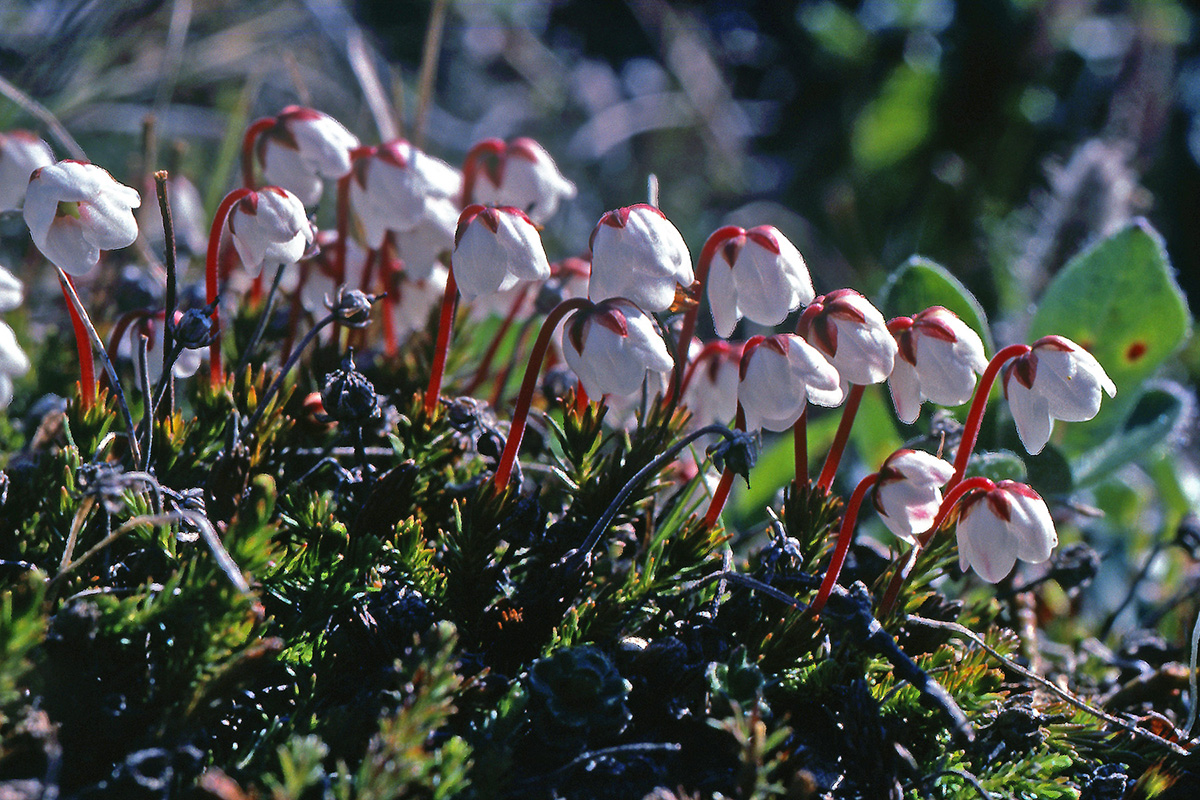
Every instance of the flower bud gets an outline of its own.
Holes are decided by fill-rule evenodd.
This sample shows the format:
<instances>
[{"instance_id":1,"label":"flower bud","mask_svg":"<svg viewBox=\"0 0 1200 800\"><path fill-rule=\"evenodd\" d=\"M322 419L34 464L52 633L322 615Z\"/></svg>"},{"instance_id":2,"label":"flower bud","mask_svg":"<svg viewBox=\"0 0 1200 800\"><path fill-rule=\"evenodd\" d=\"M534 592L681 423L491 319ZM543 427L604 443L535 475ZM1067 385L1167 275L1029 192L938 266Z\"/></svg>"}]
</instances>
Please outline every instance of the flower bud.
<instances>
[{"instance_id":1,"label":"flower bud","mask_svg":"<svg viewBox=\"0 0 1200 800\"><path fill-rule=\"evenodd\" d=\"M968 493L961 502L957 530L960 565L962 569L972 568L988 583L997 583L1009 574L1017 559L1032 563L1041 563L1049 558L1058 540L1051 516L1043 499L1028 485L1006 480Z\"/></svg>"},{"instance_id":2,"label":"flower bud","mask_svg":"<svg viewBox=\"0 0 1200 800\"><path fill-rule=\"evenodd\" d=\"M746 418L746 429L751 431L763 428L774 431L784 431L792 427L806 408L808 400L825 407L835 407L846 398L837 372L824 356L800 337L790 334L780 334L769 337L754 337L746 343L742 356L738 398Z\"/></svg>"},{"instance_id":3,"label":"flower bud","mask_svg":"<svg viewBox=\"0 0 1200 800\"><path fill-rule=\"evenodd\" d=\"M744 431L734 431L733 438L723 440L709 447L707 451L718 471L728 470L743 477L749 485L749 473L757 461L760 451L760 438L757 433L751 433Z\"/></svg>"},{"instance_id":4,"label":"flower bud","mask_svg":"<svg viewBox=\"0 0 1200 800\"><path fill-rule=\"evenodd\" d=\"M36 247L53 263L72 275L82 275L91 271L99 262L100 251L123 248L133 243L137 236L137 226L132 210L142 204L137 191L114 180L108 172L93 164L67 160L35 170L29 178L24 209L24 217Z\"/></svg>"},{"instance_id":5,"label":"flower bud","mask_svg":"<svg viewBox=\"0 0 1200 800\"><path fill-rule=\"evenodd\" d=\"M887 379L893 369L897 345L880 312L860 294L851 289L841 289L816 298L805 310L798 323L797 332L822 353L837 370L843 381L858 385L879 383Z\"/></svg>"},{"instance_id":6,"label":"flower bud","mask_svg":"<svg viewBox=\"0 0 1200 800\"><path fill-rule=\"evenodd\" d=\"M365 328L370 322L372 298L360 290L354 289L348 290L343 286L338 289L336 297L329 307L343 325L354 328Z\"/></svg>"},{"instance_id":7,"label":"flower bud","mask_svg":"<svg viewBox=\"0 0 1200 800\"><path fill-rule=\"evenodd\" d=\"M551 272L537 229L524 213L513 207L497 208L473 205L465 208L459 219L452 262L452 271L464 299L469 301L479 296L492 294L513 288L520 280L546 280Z\"/></svg>"},{"instance_id":8,"label":"flower bud","mask_svg":"<svg viewBox=\"0 0 1200 800\"><path fill-rule=\"evenodd\" d=\"M717 332L723 338L730 337L742 316L762 325L778 325L790 312L815 299L812 282L802 257L796 248L773 226L762 226L750 229L729 226L714 233L706 244L703 258L711 253L713 260L709 267L707 293Z\"/></svg>"},{"instance_id":9,"label":"flower bud","mask_svg":"<svg viewBox=\"0 0 1200 800\"><path fill-rule=\"evenodd\" d=\"M1033 344L1029 352L1014 359L1005 369L1003 377L1004 391L1022 443L1030 454L1040 453L1049 440L1055 419L1071 422L1091 420L1099 412L1103 392L1115 397L1116 387L1095 357L1075 343L1062 336L1045 336Z\"/></svg>"},{"instance_id":10,"label":"flower bud","mask_svg":"<svg viewBox=\"0 0 1200 800\"><path fill-rule=\"evenodd\" d=\"M977 333L952 312L939 305L925 310L911 318L901 317L889 324L897 342L898 351L888 383L897 414L904 423L911 424L918 418L922 401L927 400L942 406L959 406L972 398L977 375L986 369L987 361L982 341Z\"/></svg>"},{"instance_id":11,"label":"flower bud","mask_svg":"<svg viewBox=\"0 0 1200 800\"><path fill-rule=\"evenodd\" d=\"M181 313L177 312L174 333L175 341L184 348L190 350L196 350L208 347L211 343L215 334L211 308L191 308Z\"/></svg>"},{"instance_id":12,"label":"flower bud","mask_svg":"<svg viewBox=\"0 0 1200 800\"><path fill-rule=\"evenodd\" d=\"M614 299L583 308L572 315L564 326L563 349L568 364L582 383L589 395L596 397L609 393L620 396L627 396L635 393L651 371L661 373L670 370L673 364L664 342L657 332L652 320L634 304L625 299Z\"/></svg>"},{"instance_id":13,"label":"flower bud","mask_svg":"<svg viewBox=\"0 0 1200 800\"><path fill-rule=\"evenodd\" d=\"M592 266L588 297L595 302L620 297L629 299L647 311L664 311L675 301L676 285L690 286L694 280L690 256L682 236L659 209L644 203L607 212L599 221L591 236L590 243Z\"/></svg>"}]
</instances>

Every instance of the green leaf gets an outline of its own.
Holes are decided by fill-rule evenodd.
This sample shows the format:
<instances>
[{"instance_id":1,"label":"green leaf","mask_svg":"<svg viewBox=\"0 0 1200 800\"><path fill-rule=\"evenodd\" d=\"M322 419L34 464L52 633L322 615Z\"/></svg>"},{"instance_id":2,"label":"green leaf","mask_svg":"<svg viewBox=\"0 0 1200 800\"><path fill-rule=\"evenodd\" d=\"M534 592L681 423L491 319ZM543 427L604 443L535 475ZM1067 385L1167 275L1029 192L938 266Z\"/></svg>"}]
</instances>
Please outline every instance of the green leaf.
<instances>
[{"instance_id":1,"label":"green leaf","mask_svg":"<svg viewBox=\"0 0 1200 800\"><path fill-rule=\"evenodd\" d=\"M883 290L880 305L880 309L888 319L900 316L911 316L932 306L943 306L956 314L970 327L980 335L989 354L994 351L985 313L982 307L968 289L944 267L922 256L913 256L891 275Z\"/></svg>"},{"instance_id":2,"label":"green leaf","mask_svg":"<svg viewBox=\"0 0 1200 800\"><path fill-rule=\"evenodd\" d=\"M1086 423L1068 425L1062 441L1065 453L1072 458L1101 443L1120 426L1139 397L1138 388L1160 365L1180 347L1190 333L1191 320L1183 293L1177 283L1160 235L1142 219L1072 258L1047 287L1029 327L1029 342L1050 334L1062 335L1092 352L1118 387L1116 398L1111 402L1106 398L1098 418Z\"/></svg>"},{"instance_id":3,"label":"green leaf","mask_svg":"<svg viewBox=\"0 0 1200 800\"><path fill-rule=\"evenodd\" d=\"M1186 390L1176 385L1154 386L1142 393L1119 429L1099 446L1085 454L1079 461L1074 470L1080 484L1091 483L1110 475L1121 466L1146 454L1172 434L1187 414Z\"/></svg>"},{"instance_id":4,"label":"green leaf","mask_svg":"<svg viewBox=\"0 0 1200 800\"><path fill-rule=\"evenodd\" d=\"M975 452L968 462L965 477L985 477L993 481L1010 480L1025 482L1027 477L1027 470L1024 461L1014 452L1008 450Z\"/></svg>"},{"instance_id":5,"label":"green leaf","mask_svg":"<svg viewBox=\"0 0 1200 800\"><path fill-rule=\"evenodd\" d=\"M895 68L885 81L878 95L864 107L854 122L851 137L851 147L855 164L866 172L876 172L896 165L921 147L929 135L938 79L936 71L915 68L905 63Z\"/></svg>"}]
</instances>

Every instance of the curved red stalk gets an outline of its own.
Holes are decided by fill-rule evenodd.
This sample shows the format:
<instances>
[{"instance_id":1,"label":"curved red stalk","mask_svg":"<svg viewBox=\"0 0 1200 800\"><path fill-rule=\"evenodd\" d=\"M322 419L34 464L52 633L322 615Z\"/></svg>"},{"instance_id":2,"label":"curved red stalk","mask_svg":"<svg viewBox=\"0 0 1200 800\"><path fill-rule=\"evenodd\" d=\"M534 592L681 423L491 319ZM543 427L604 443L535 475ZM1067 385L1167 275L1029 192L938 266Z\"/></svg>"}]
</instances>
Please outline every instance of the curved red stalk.
<instances>
[{"instance_id":1,"label":"curved red stalk","mask_svg":"<svg viewBox=\"0 0 1200 800\"><path fill-rule=\"evenodd\" d=\"M703 525L706 529L713 527L716 523L728 498L733 482L734 474L732 470L726 469L723 473L711 500L703 521ZM735 428L744 431L746 423L744 411L739 401L737 408L735 422Z\"/></svg>"},{"instance_id":2,"label":"curved red stalk","mask_svg":"<svg viewBox=\"0 0 1200 800\"><path fill-rule=\"evenodd\" d=\"M686 371L679 387L679 393L681 397L685 394L699 366L715 355L734 347L726 341L718 339L705 344L695 358L688 363Z\"/></svg>"},{"instance_id":3,"label":"curved red stalk","mask_svg":"<svg viewBox=\"0 0 1200 800\"><path fill-rule=\"evenodd\" d=\"M255 189L253 158L255 145L259 136L276 125L276 119L272 117L266 117L258 120L251 124L244 135L242 147L242 168L243 184L245 188Z\"/></svg>"},{"instance_id":4,"label":"curved red stalk","mask_svg":"<svg viewBox=\"0 0 1200 800\"><path fill-rule=\"evenodd\" d=\"M96 397L96 386L94 360L91 342L86 327L75 308L72 302L66 285L61 285L63 294L72 323L80 365L80 383L81 407L84 411L88 411L94 406ZM73 286L70 277L65 278Z\"/></svg>"},{"instance_id":5,"label":"curved red stalk","mask_svg":"<svg viewBox=\"0 0 1200 800\"><path fill-rule=\"evenodd\" d=\"M144 309L135 309L123 315L114 326L109 338L108 353L116 355L121 339L134 321L144 321L155 316L161 316L165 317L165 312L158 315ZM108 385L108 376L106 372L100 379L102 387Z\"/></svg>"},{"instance_id":6,"label":"curved red stalk","mask_svg":"<svg viewBox=\"0 0 1200 800\"><path fill-rule=\"evenodd\" d=\"M229 213L235 203L252 193L252 189L240 188L227 194L216 211L210 231L206 260L206 303L213 306L212 319L215 334L210 347L210 377L213 385L224 381L224 374L221 363L219 313L218 254L220 247L222 230Z\"/></svg>"},{"instance_id":7,"label":"curved red stalk","mask_svg":"<svg viewBox=\"0 0 1200 800\"><path fill-rule=\"evenodd\" d=\"M962 480L971 453L976 443L980 429L983 415L992 386L1003 365L1012 358L1018 357L1030 352L1030 346L1022 344L1014 344L1001 349L989 362L978 383L963 431L962 438L954 462L955 472L946 487L948 494Z\"/></svg>"},{"instance_id":8,"label":"curved red stalk","mask_svg":"<svg viewBox=\"0 0 1200 800\"><path fill-rule=\"evenodd\" d=\"M437 404L440 393L449 345L458 291L452 266L448 274L441 309L429 384L426 391L424 408L427 415L432 414Z\"/></svg>"},{"instance_id":9,"label":"curved red stalk","mask_svg":"<svg viewBox=\"0 0 1200 800\"><path fill-rule=\"evenodd\" d=\"M591 304L585 298L572 298L562 302L549 313L542 325L527 366L515 407L508 437L493 479L494 487L501 490L507 487L523 435L529 410L544 356L549 346L551 337L559 322L570 312Z\"/></svg>"},{"instance_id":10,"label":"curved red stalk","mask_svg":"<svg viewBox=\"0 0 1200 800\"><path fill-rule=\"evenodd\" d=\"M836 474L842 456L865 389L863 385L851 384L841 419L818 481L818 486L828 492Z\"/></svg>"},{"instance_id":11,"label":"curved red stalk","mask_svg":"<svg viewBox=\"0 0 1200 800\"><path fill-rule=\"evenodd\" d=\"M852 542L859 509L867 491L878 481L879 473L872 473L863 479L854 490L846 508L839 531L834 553L819 591L810 608L815 617L822 610L842 569L849 547Z\"/></svg>"}]
</instances>

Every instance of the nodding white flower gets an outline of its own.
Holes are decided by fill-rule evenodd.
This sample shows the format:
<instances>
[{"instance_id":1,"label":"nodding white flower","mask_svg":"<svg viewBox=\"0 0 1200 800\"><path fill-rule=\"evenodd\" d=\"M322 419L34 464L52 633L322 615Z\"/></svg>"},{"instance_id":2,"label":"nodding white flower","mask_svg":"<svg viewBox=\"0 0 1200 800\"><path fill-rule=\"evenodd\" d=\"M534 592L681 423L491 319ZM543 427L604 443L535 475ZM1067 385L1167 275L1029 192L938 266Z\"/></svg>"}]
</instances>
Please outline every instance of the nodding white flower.
<instances>
[{"instance_id":1,"label":"nodding white flower","mask_svg":"<svg viewBox=\"0 0 1200 800\"><path fill-rule=\"evenodd\" d=\"M716 331L723 338L730 337L742 316L762 325L778 325L792 311L812 301L815 296L811 279L800 252L777 229L768 225L747 230L736 226L721 228L710 237L703 250L700 260L710 259L707 293Z\"/></svg>"},{"instance_id":2,"label":"nodding white flower","mask_svg":"<svg viewBox=\"0 0 1200 800\"><path fill-rule=\"evenodd\" d=\"M862 295L851 289L840 289L814 299L801 316L797 331L829 360L846 382L859 385L881 383L891 374L898 347L881 313Z\"/></svg>"},{"instance_id":3,"label":"nodding white flower","mask_svg":"<svg viewBox=\"0 0 1200 800\"><path fill-rule=\"evenodd\" d=\"M166 181L171 210L173 232L177 246L193 254L205 254L208 242L208 220L200 192L192 181L182 174L172 172ZM137 215L139 228L151 243L158 245L164 242L165 237L160 209L157 203L148 203L139 208ZM154 181L150 180L144 186L151 198L155 195Z\"/></svg>"},{"instance_id":4,"label":"nodding white flower","mask_svg":"<svg viewBox=\"0 0 1200 800\"><path fill-rule=\"evenodd\" d=\"M1044 337L1033 344L1027 354L1015 358L1004 370L1003 386L1021 441L1030 454L1039 454L1049 440L1055 419L1071 422L1091 420L1099 412L1103 393L1115 397L1116 387L1095 357L1075 343L1063 337L1053 335Z\"/></svg>"},{"instance_id":5,"label":"nodding white flower","mask_svg":"<svg viewBox=\"0 0 1200 800\"><path fill-rule=\"evenodd\" d=\"M306 215L304 206L294 194L280 187L268 186L258 191L252 192L234 203L229 213L227 225L246 272L253 277L259 275L264 264L276 265L296 263L303 257L315 240L315 230Z\"/></svg>"},{"instance_id":6,"label":"nodding white flower","mask_svg":"<svg viewBox=\"0 0 1200 800\"><path fill-rule=\"evenodd\" d=\"M751 431L763 428L773 431L785 431L793 426L805 409L808 401L824 407L834 407L844 401L845 395L837 370L820 352L799 336L791 334L780 334L768 337L754 336L746 344L743 352L738 398L746 418L746 430Z\"/></svg>"},{"instance_id":7,"label":"nodding white flower","mask_svg":"<svg viewBox=\"0 0 1200 800\"><path fill-rule=\"evenodd\" d=\"M0 311L7 311L15 309L22 304L24 297L24 287L22 281L6 268L0 266Z\"/></svg>"},{"instance_id":8,"label":"nodding white flower","mask_svg":"<svg viewBox=\"0 0 1200 800\"><path fill-rule=\"evenodd\" d=\"M567 362L591 397L599 397L604 394L629 395L637 391L650 372L667 372L674 366L669 353L651 318L630 301L618 298L600 302L576 311L565 324L563 334L563 348Z\"/></svg>"},{"instance_id":9,"label":"nodding white flower","mask_svg":"<svg viewBox=\"0 0 1200 800\"><path fill-rule=\"evenodd\" d=\"M942 503L941 487L949 481L955 471L953 465L926 452L902 449L889 456L879 471L873 499L875 507L886 526L898 537L910 543L916 542L916 536L929 530Z\"/></svg>"},{"instance_id":10,"label":"nodding white flower","mask_svg":"<svg viewBox=\"0 0 1200 800\"><path fill-rule=\"evenodd\" d=\"M417 280L428 278L437 270L444 268L443 256L447 255L453 250L460 209L453 201L446 199L434 199L430 203L423 218L410 230L394 235L396 254L403 262L405 273Z\"/></svg>"},{"instance_id":11,"label":"nodding white flower","mask_svg":"<svg viewBox=\"0 0 1200 800\"><path fill-rule=\"evenodd\" d=\"M397 334L402 336L425 328L432 311L439 306L444 294L445 287L449 274L449 268L439 264L431 269L426 277L415 278L404 272L396 290L397 300L393 307L394 320Z\"/></svg>"},{"instance_id":12,"label":"nodding white flower","mask_svg":"<svg viewBox=\"0 0 1200 800\"><path fill-rule=\"evenodd\" d=\"M973 568L986 582L997 583L1009 574L1017 559L1031 563L1041 563L1049 558L1058 540L1051 516L1044 500L1028 485L1006 480L968 493L961 502L957 527L957 539L961 569Z\"/></svg>"},{"instance_id":13,"label":"nodding white flower","mask_svg":"<svg viewBox=\"0 0 1200 800\"><path fill-rule=\"evenodd\" d=\"M476 297L510 289L522 280L543 280L549 277L550 269L538 230L524 213L513 207L489 207L476 204L464 209L458 221L452 264L454 278L464 298L469 301Z\"/></svg>"},{"instance_id":14,"label":"nodding white flower","mask_svg":"<svg viewBox=\"0 0 1200 800\"><path fill-rule=\"evenodd\" d=\"M692 361L694 371L682 395L682 400L692 415L690 423L694 428L701 428L714 423L727 424L734 418L737 406L740 375L741 346L720 341L715 348L694 346L692 350L702 354L703 361Z\"/></svg>"},{"instance_id":15,"label":"nodding white flower","mask_svg":"<svg viewBox=\"0 0 1200 800\"><path fill-rule=\"evenodd\" d=\"M425 153L404 140L393 141L366 149L354 161L350 200L362 224L367 246L378 247L387 231L406 232L417 226L427 215L429 205L438 200L454 200L461 192L461 174L450 165Z\"/></svg>"},{"instance_id":16,"label":"nodding white flower","mask_svg":"<svg viewBox=\"0 0 1200 800\"><path fill-rule=\"evenodd\" d=\"M467 170L464 175L464 193L469 201L490 205L515 207L521 209L537 224L542 225L555 214L562 200L568 200L576 196L576 186L562 175L554 161L544 148L533 139L521 137L507 144L496 138L478 143L467 156ZM489 155L493 157L488 162L483 159Z\"/></svg>"},{"instance_id":17,"label":"nodding white flower","mask_svg":"<svg viewBox=\"0 0 1200 800\"><path fill-rule=\"evenodd\" d=\"M898 417L907 424L915 422L919 415L922 403L926 400L942 406L958 406L971 399L976 385L976 375L984 371L988 363L980 336L951 311L938 305L917 313L913 318L901 317L887 324L897 340L898 351L888 383Z\"/></svg>"},{"instance_id":18,"label":"nodding white flower","mask_svg":"<svg viewBox=\"0 0 1200 800\"><path fill-rule=\"evenodd\" d=\"M646 204L639 204L610 211L603 215L591 235L590 244L592 267L588 296L594 302L623 296L648 311L664 311L674 303L677 283L687 288L694 280L690 256L682 236L659 209Z\"/></svg>"},{"instance_id":19,"label":"nodding white flower","mask_svg":"<svg viewBox=\"0 0 1200 800\"><path fill-rule=\"evenodd\" d=\"M31 132L22 130L15 130L0 134L0 211L14 210L20 207L30 181L31 175L36 169L54 164L53 153L47 143Z\"/></svg>"},{"instance_id":20,"label":"nodding white flower","mask_svg":"<svg viewBox=\"0 0 1200 800\"><path fill-rule=\"evenodd\" d=\"M114 180L108 172L93 164L68 160L36 169L29 178L24 208L24 217L35 244L47 259L72 275L84 275L99 263L100 251L123 248L133 243L138 231L132 209L139 207L141 202L137 191Z\"/></svg>"},{"instance_id":21,"label":"nodding white flower","mask_svg":"<svg viewBox=\"0 0 1200 800\"><path fill-rule=\"evenodd\" d=\"M0 408L4 408L9 405L13 397L13 383L12 378L21 376L27 373L30 367L29 359L20 346L13 330L8 324L0 321Z\"/></svg>"},{"instance_id":22,"label":"nodding white flower","mask_svg":"<svg viewBox=\"0 0 1200 800\"><path fill-rule=\"evenodd\" d=\"M337 179L347 174L351 168L351 150L359 145L359 140L334 118L317 110L293 105L287 107L274 118L274 124L260 135L256 143L257 157L262 165L264 178L270 183L286 189L294 194L307 206L315 204L320 197L323 186L322 178Z\"/></svg>"}]
</instances>

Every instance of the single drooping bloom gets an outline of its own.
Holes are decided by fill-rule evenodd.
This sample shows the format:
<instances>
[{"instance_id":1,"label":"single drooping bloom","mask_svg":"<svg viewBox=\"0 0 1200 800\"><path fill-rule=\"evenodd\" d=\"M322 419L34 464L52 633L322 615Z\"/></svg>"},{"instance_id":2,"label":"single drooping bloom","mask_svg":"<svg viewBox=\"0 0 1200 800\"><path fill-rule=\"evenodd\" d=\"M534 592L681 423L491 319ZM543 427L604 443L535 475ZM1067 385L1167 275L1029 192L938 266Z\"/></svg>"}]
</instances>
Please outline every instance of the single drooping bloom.
<instances>
[{"instance_id":1,"label":"single drooping bloom","mask_svg":"<svg viewBox=\"0 0 1200 800\"><path fill-rule=\"evenodd\" d=\"M114 180L108 172L93 164L67 160L35 170L30 177L24 207L24 217L35 244L47 259L72 275L84 275L98 265L100 251L123 248L133 243L138 235L133 210L142 204L137 191Z\"/></svg>"},{"instance_id":2,"label":"single drooping bloom","mask_svg":"<svg viewBox=\"0 0 1200 800\"><path fill-rule=\"evenodd\" d=\"M814 299L801 316L797 332L822 353L834 366L845 382L858 385L879 383L887 379L892 371L898 347L880 312L862 295L851 289L840 289Z\"/></svg>"},{"instance_id":3,"label":"single drooping bloom","mask_svg":"<svg viewBox=\"0 0 1200 800\"><path fill-rule=\"evenodd\" d=\"M24 285L10 270L0 266L0 311L7 311L12 310L20 306L24 299Z\"/></svg>"},{"instance_id":4,"label":"single drooping bloom","mask_svg":"<svg viewBox=\"0 0 1200 800\"><path fill-rule=\"evenodd\" d=\"M574 184L563 176L552 158L542 146L532 139L521 137L507 144L497 139L486 140L476 145L468 156L468 173L464 178L470 185L463 184L469 201L490 205L515 207L524 211L535 224L542 225L554 215L562 201L573 198L577 191ZM484 156L492 156L491 161L483 162Z\"/></svg>"},{"instance_id":5,"label":"single drooping bloom","mask_svg":"<svg viewBox=\"0 0 1200 800\"><path fill-rule=\"evenodd\" d=\"M13 329L4 322L0 322L0 408L7 408L13 397L13 377L18 377L27 373L30 367L30 361L18 343Z\"/></svg>"},{"instance_id":6,"label":"single drooping bloom","mask_svg":"<svg viewBox=\"0 0 1200 800\"><path fill-rule=\"evenodd\" d=\"M227 226L246 272L252 276L259 275L264 264L272 265L291 264L302 259L315 240L315 230L306 215L304 206L295 195L279 187L269 186L251 193L236 202L229 213Z\"/></svg>"},{"instance_id":7,"label":"single drooping bloom","mask_svg":"<svg viewBox=\"0 0 1200 800\"><path fill-rule=\"evenodd\" d=\"M537 229L524 213L513 207L494 208L476 204L465 208L459 219L452 262L453 275L464 298L469 301L476 297L510 289L522 280L544 280L550 276L550 267Z\"/></svg>"},{"instance_id":8,"label":"single drooping bloom","mask_svg":"<svg viewBox=\"0 0 1200 800\"><path fill-rule=\"evenodd\" d=\"M669 353L651 318L629 300L611 299L578 310L568 319L563 332L563 348L567 362L590 396L597 397L606 394L626 396L636 392L650 373L668 371L674 366Z\"/></svg>"},{"instance_id":9,"label":"single drooping bloom","mask_svg":"<svg viewBox=\"0 0 1200 800\"><path fill-rule=\"evenodd\" d=\"M792 334L779 334L768 337L754 337L746 343L742 360L738 397L746 418L746 430L753 431L762 428L773 431L784 431L792 427L804 411L808 401L824 407L835 407L846 398L837 370L822 354L800 337Z\"/></svg>"},{"instance_id":10,"label":"single drooping bloom","mask_svg":"<svg viewBox=\"0 0 1200 800\"><path fill-rule=\"evenodd\" d=\"M1058 540L1051 516L1044 500L1028 485L1006 480L968 493L961 502L957 527L957 539L961 569L973 568L986 582L997 583L1009 574L1017 559L1031 563L1041 563L1049 558Z\"/></svg>"},{"instance_id":11,"label":"single drooping bloom","mask_svg":"<svg viewBox=\"0 0 1200 800\"><path fill-rule=\"evenodd\" d=\"M388 231L403 233L418 225L427 215L429 205L439 200L454 200L461 192L461 174L444 162L425 153L404 140L395 140L365 150L354 162L350 199L351 203L363 226L366 245L375 248L379 247Z\"/></svg>"},{"instance_id":12,"label":"single drooping bloom","mask_svg":"<svg viewBox=\"0 0 1200 800\"><path fill-rule=\"evenodd\" d=\"M1021 441L1030 454L1039 454L1049 440L1055 419L1071 422L1091 420L1099 412L1103 392L1115 397L1116 387L1095 357L1075 343L1063 337L1052 335L1040 339L1032 345L1028 353L1017 357L1004 369L1003 386Z\"/></svg>"},{"instance_id":13,"label":"single drooping bloom","mask_svg":"<svg viewBox=\"0 0 1200 800\"><path fill-rule=\"evenodd\" d=\"M813 285L801 253L773 226L761 226L750 229L729 226L715 232L706 244L701 259L710 258L707 293L717 333L724 338L730 337L742 316L760 324L772 326L781 323L789 313L814 299Z\"/></svg>"},{"instance_id":14,"label":"single drooping bloom","mask_svg":"<svg viewBox=\"0 0 1200 800\"><path fill-rule=\"evenodd\" d=\"M740 381L740 369L741 347L719 342L724 346L708 352L702 361L694 364L694 372L682 395L682 400L692 415L691 425L697 429L714 423L727 424L735 417Z\"/></svg>"},{"instance_id":15,"label":"single drooping bloom","mask_svg":"<svg viewBox=\"0 0 1200 800\"><path fill-rule=\"evenodd\" d=\"M417 280L429 278L434 271L444 268L444 258L453 250L460 208L449 199L434 199L429 204L424 215L414 227L403 233L394 235L396 254L403 262L405 273Z\"/></svg>"},{"instance_id":16,"label":"single drooping bloom","mask_svg":"<svg viewBox=\"0 0 1200 800\"><path fill-rule=\"evenodd\" d=\"M602 217L591 235L590 244L592 267L588 297L594 302L617 297L627 298L649 312L666 310L674 302L677 284L687 287L694 281L690 255L682 236L659 209L644 203L607 212Z\"/></svg>"},{"instance_id":17,"label":"single drooping bloom","mask_svg":"<svg viewBox=\"0 0 1200 800\"><path fill-rule=\"evenodd\" d=\"M448 268L440 264L433 267L425 278L415 278L406 273L402 275L397 287L397 300L393 306L393 312L397 335L405 335L425 328L429 320L431 312L438 307L442 299L449 274Z\"/></svg>"},{"instance_id":18,"label":"single drooping bloom","mask_svg":"<svg viewBox=\"0 0 1200 800\"><path fill-rule=\"evenodd\" d=\"M986 369L987 361L981 337L950 310L934 305L911 318L901 317L888 323L898 343L898 351L888 383L898 417L907 424L915 422L920 413L921 404L926 400L942 406L958 406L970 400L974 392L977 375Z\"/></svg>"},{"instance_id":19,"label":"single drooping bloom","mask_svg":"<svg viewBox=\"0 0 1200 800\"><path fill-rule=\"evenodd\" d=\"M949 481L954 471L953 465L929 453L902 448L889 456L880 469L873 500L875 507L886 526L898 537L910 543L916 542L916 536L929 530L942 503L941 487Z\"/></svg>"},{"instance_id":20,"label":"single drooping bloom","mask_svg":"<svg viewBox=\"0 0 1200 800\"><path fill-rule=\"evenodd\" d=\"M31 132L22 130L15 130L0 134L0 211L14 210L20 207L30 181L31 174L37 169L48 166L54 163L53 153L47 143Z\"/></svg>"},{"instance_id":21,"label":"single drooping bloom","mask_svg":"<svg viewBox=\"0 0 1200 800\"><path fill-rule=\"evenodd\" d=\"M351 150L359 145L358 139L336 120L323 112L299 106L288 106L274 119L274 124L262 133L256 142L256 150L266 180L293 193L307 206L315 204L320 197L323 186L322 178L337 179L347 174L351 168Z\"/></svg>"}]
</instances>

